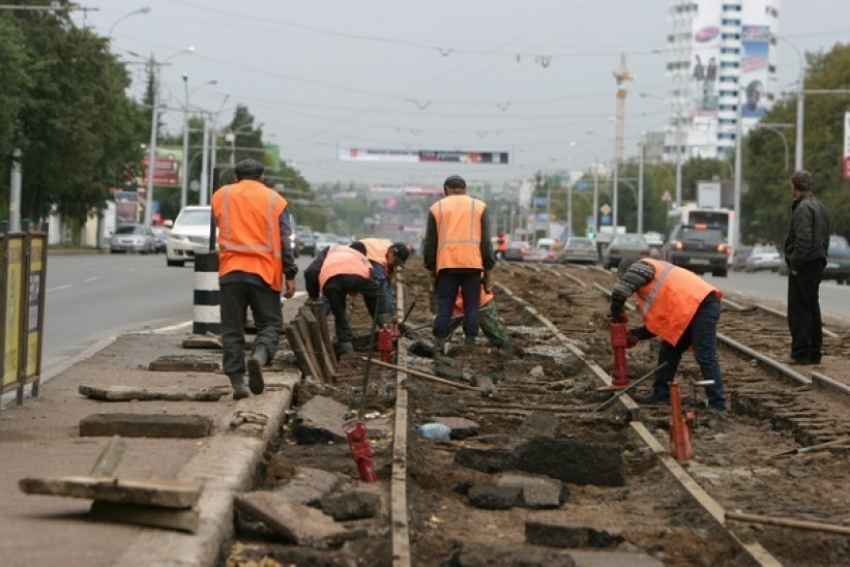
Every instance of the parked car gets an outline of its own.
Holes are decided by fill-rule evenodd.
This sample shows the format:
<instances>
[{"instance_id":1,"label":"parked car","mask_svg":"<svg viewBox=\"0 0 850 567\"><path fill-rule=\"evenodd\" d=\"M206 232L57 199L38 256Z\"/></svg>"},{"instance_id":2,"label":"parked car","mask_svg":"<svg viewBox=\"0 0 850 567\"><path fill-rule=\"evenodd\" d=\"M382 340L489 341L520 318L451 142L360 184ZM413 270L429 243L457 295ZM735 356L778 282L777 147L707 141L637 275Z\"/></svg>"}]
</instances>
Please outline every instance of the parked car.
<instances>
[{"instance_id":1,"label":"parked car","mask_svg":"<svg viewBox=\"0 0 850 567\"><path fill-rule=\"evenodd\" d=\"M504 259L508 261L524 261L525 254L529 248L528 243L521 241L513 241L509 243L504 255Z\"/></svg>"},{"instance_id":2,"label":"parked car","mask_svg":"<svg viewBox=\"0 0 850 567\"><path fill-rule=\"evenodd\" d=\"M740 246L732 253L731 264L731 269L734 271L742 271L746 269L747 260L752 253L754 248L751 246Z\"/></svg>"},{"instance_id":3,"label":"parked car","mask_svg":"<svg viewBox=\"0 0 850 567\"><path fill-rule=\"evenodd\" d=\"M296 256L302 254L307 254L311 256L316 256L316 237L311 228L304 226L299 226L296 232L297 237L295 250L296 252Z\"/></svg>"},{"instance_id":4,"label":"parked car","mask_svg":"<svg viewBox=\"0 0 850 567\"><path fill-rule=\"evenodd\" d=\"M316 253L321 252L325 248L333 244L339 244L339 241L336 235L327 233L316 233Z\"/></svg>"},{"instance_id":5,"label":"parked car","mask_svg":"<svg viewBox=\"0 0 850 567\"><path fill-rule=\"evenodd\" d=\"M210 249L210 226L211 208L207 206L188 206L181 211L174 223L168 239L166 253L168 267L181 267L188 261L194 261L195 253L208 253Z\"/></svg>"},{"instance_id":6,"label":"parked car","mask_svg":"<svg viewBox=\"0 0 850 567\"><path fill-rule=\"evenodd\" d=\"M839 235L831 235L827 259L827 264L824 271L823 280L834 280L838 283L847 285L850 284L850 247L846 238Z\"/></svg>"},{"instance_id":7,"label":"parked car","mask_svg":"<svg viewBox=\"0 0 850 567\"><path fill-rule=\"evenodd\" d=\"M778 271L780 267L784 262L776 246L757 246L752 249L752 253L746 258L745 265L746 271L751 273L760 270L765 270Z\"/></svg>"},{"instance_id":8,"label":"parked car","mask_svg":"<svg viewBox=\"0 0 850 567\"><path fill-rule=\"evenodd\" d=\"M650 257L650 247L642 235L627 233L614 235L609 244L602 253L602 265L607 269L616 268L623 259L635 260L646 257Z\"/></svg>"},{"instance_id":9,"label":"parked car","mask_svg":"<svg viewBox=\"0 0 850 567\"><path fill-rule=\"evenodd\" d=\"M596 244L592 238L580 237L569 237L566 241L561 249L558 250L558 262L563 264L570 263L576 263L593 264L597 263L599 258Z\"/></svg>"},{"instance_id":10,"label":"parked car","mask_svg":"<svg viewBox=\"0 0 850 567\"><path fill-rule=\"evenodd\" d=\"M524 263L525 262L557 263L558 260L557 253L553 250L541 247L532 247L525 251L523 258Z\"/></svg>"},{"instance_id":11,"label":"parked car","mask_svg":"<svg viewBox=\"0 0 850 567\"><path fill-rule=\"evenodd\" d=\"M110 253L122 253L133 252L142 254L155 253L156 249L156 244L154 235L150 227L140 224L124 224L118 226L110 239Z\"/></svg>"},{"instance_id":12,"label":"parked car","mask_svg":"<svg viewBox=\"0 0 850 567\"><path fill-rule=\"evenodd\" d=\"M155 253L164 253L167 249L167 242L171 229L170 227L164 226L155 226L151 228L155 239Z\"/></svg>"},{"instance_id":13,"label":"parked car","mask_svg":"<svg viewBox=\"0 0 850 567\"><path fill-rule=\"evenodd\" d=\"M709 272L715 277L727 277L729 257L723 233L720 229L710 228L702 224L682 224L674 228L662 249L662 258L668 262L700 274Z\"/></svg>"}]
</instances>

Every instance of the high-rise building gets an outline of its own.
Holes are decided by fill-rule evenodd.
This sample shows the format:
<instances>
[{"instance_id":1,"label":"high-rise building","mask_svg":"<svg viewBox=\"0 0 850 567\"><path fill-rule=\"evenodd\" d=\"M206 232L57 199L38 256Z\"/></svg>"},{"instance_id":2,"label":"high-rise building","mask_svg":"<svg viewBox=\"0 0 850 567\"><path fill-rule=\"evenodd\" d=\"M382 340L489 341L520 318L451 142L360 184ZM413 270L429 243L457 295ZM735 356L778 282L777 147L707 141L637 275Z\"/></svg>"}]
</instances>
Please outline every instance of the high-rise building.
<instances>
[{"instance_id":1,"label":"high-rise building","mask_svg":"<svg viewBox=\"0 0 850 567\"><path fill-rule=\"evenodd\" d=\"M691 157L717 158L735 146L739 102L741 106L742 126L746 132L772 106L777 90L776 63L776 36L778 29L780 0L670 0L668 13L669 29L667 40L667 67L668 89L666 97L669 120L666 132L665 155L667 159L675 159L678 145L684 159Z\"/></svg>"}]
</instances>

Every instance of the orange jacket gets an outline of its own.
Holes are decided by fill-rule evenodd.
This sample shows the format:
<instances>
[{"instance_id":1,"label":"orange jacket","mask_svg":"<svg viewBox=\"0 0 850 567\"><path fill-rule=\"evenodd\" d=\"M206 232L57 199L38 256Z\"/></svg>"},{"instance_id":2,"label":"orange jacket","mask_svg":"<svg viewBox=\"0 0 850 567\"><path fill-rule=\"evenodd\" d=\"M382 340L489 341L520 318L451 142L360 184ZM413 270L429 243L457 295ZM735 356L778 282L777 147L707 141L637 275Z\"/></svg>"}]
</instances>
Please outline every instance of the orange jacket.
<instances>
[{"instance_id":1,"label":"orange jacket","mask_svg":"<svg viewBox=\"0 0 850 567\"><path fill-rule=\"evenodd\" d=\"M344 274L357 275L367 278L371 277L370 264L368 259L358 251L347 246L339 245L332 245L328 251L324 260L319 276L319 280L320 290L322 290L328 280L335 276Z\"/></svg>"},{"instance_id":2,"label":"orange jacket","mask_svg":"<svg viewBox=\"0 0 850 567\"><path fill-rule=\"evenodd\" d=\"M222 187L213 194L212 207L219 230L218 243L220 251L219 277L235 271L241 271L258 275L275 291L282 291L283 267L279 218L288 205L287 201L278 193L255 180L243 180L236 183Z\"/></svg>"},{"instance_id":3,"label":"orange jacket","mask_svg":"<svg viewBox=\"0 0 850 567\"><path fill-rule=\"evenodd\" d=\"M385 270L388 268L387 261L387 253L393 242L387 239L371 238L367 238L359 240L366 246L367 252L366 258L378 263L383 266Z\"/></svg>"},{"instance_id":4,"label":"orange jacket","mask_svg":"<svg viewBox=\"0 0 850 567\"><path fill-rule=\"evenodd\" d=\"M465 312L464 309L462 293L459 292L453 309L452 316L453 318L464 316ZM480 295L480 306L483 307L494 298L494 294L486 291L486 290L482 283Z\"/></svg>"},{"instance_id":5,"label":"orange jacket","mask_svg":"<svg viewBox=\"0 0 850 567\"><path fill-rule=\"evenodd\" d=\"M655 276L649 283L637 290L636 299L646 327L650 332L661 337L667 342L673 345L677 344L703 300L711 294L721 297L721 293L699 276L687 270L663 261L644 258L640 260L651 265L655 268Z\"/></svg>"},{"instance_id":6,"label":"orange jacket","mask_svg":"<svg viewBox=\"0 0 850 567\"><path fill-rule=\"evenodd\" d=\"M437 227L437 271L448 268L470 268L484 270L481 254L482 219L486 206L483 202L466 195L449 195L432 205L430 210L434 217Z\"/></svg>"},{"instance_id":7,"label":"orange jacket","mask_svg":"<svg viewBox=\"0 0 850 567\"><path fill-rule=\"evenodd\" d=\"M505 252L507 250L508 242L507 238L504 236L500 236L498 237L497 238L497 251L501 252Z\"/></svg>"}]
</instances>

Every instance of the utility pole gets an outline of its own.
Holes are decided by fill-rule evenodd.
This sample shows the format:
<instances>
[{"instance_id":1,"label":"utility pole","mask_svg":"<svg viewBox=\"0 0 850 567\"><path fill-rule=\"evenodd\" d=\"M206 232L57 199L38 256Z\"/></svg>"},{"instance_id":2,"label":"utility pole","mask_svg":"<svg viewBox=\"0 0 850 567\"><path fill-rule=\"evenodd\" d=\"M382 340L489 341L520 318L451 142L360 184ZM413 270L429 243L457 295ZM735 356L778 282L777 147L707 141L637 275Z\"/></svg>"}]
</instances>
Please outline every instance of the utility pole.
<instances>
[{"instance_id":1,"label":"utility pole","mask_svg":"<svg viewBox=\"0 0 850 567\"><path fill-rule=\"evenodd\" d=\"M146 197L144 224L151 227L152 219L152 213L155 169L157 150L159 98L159 65L151 55L150 64L152 91L151 126L147 174Z\"/></svg>"},{"instance_id":2,"label":"utility pole","mask_svg":"<svg viewBox=\"0 0 850 567\"><path fill-rule=\"evenodd\" d=\"M645 150L645 141L643 135L639 144L640 149L639 160L638 187L637 220L637 231L639 234L643 234L643 215L644 185L644 172Z\"/></svg>"},{"instance_id":3,"label":"utility pole","mask_svg":"<svg viewBox=\"0 0 850 567\"><path fill-rule=\"evenodd\" d=\"M634 75L628 72L625 54L621 54L620 64L618 70L613 73L615 79L618 87L616 92L617 106L615 147L613 201L613 224L614 232L616 235L618 224L618 168L623 155L624 136L625 128L625 103L627 95L627 91L623 83L634 80Z\"/></svg>"},{"instance_id":4,"label":"utility pole","mask_svg":"<svg viewBox=\"0 0 850 567\"><path fill-rule=\"evenodd\" d=\"M10 209L9 213L10 217L9 232L16 233L21 231L21 201L22 197L21 193L22 183L22 166L21 161L22 157L22 153L20 149L16 148L12 154L12 164L10 184Z\"/></svg>"}]
</instances>

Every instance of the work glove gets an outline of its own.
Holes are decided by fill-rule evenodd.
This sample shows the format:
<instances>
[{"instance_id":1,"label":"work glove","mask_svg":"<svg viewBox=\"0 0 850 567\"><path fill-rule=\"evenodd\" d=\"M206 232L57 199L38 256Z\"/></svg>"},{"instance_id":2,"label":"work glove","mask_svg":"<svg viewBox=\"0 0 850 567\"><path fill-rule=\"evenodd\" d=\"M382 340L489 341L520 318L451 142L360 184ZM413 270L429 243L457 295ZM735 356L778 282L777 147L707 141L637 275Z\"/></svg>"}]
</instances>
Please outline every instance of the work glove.
<instances>
[{"instance_id":1,"label":"work glove","mask_svg":"<svg viewBox=\"0 0 850 567\"><path fill-rule=\"evenodd\" d=\"M628 316L623 311L613 312L613 311L607 319L609 323L622 323L627 324L629 321Z\"/></svg>"},{"instance_id":2,"label":"work glove","mask_svg":"<svg viewBox=\"0 0 850 567\"><path fill-rule=\"evenodd\" d=\"M627 349L629 349L637 345L641 338L633 332L635 331L631 329L627 331L626 335Z\"/></svg>"},{"instance_id":3,"label":"work glove","mask_svg":"<svg viewBox=\"0 0 850 567\"><path fill-rule=\"evenodd\" d=\"M485 270L483 275L482 282L485 292L490 293L491 291L491 270Z\"/></svg>"}]
</instances>

